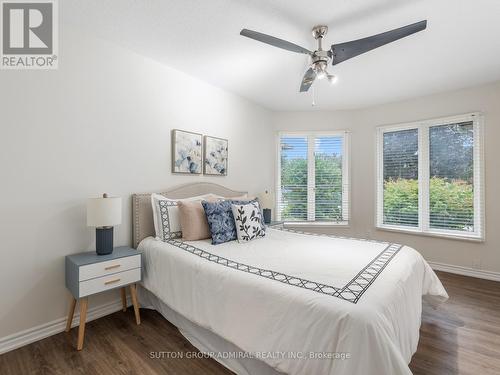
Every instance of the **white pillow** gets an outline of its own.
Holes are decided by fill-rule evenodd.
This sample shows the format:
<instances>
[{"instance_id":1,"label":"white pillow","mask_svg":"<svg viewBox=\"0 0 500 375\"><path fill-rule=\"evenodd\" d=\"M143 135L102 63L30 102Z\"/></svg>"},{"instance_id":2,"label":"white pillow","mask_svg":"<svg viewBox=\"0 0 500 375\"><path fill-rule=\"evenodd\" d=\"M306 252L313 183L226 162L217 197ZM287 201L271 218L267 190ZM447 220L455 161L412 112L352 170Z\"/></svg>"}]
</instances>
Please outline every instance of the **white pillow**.
<instances>
[{"instance_id":1,"label":"white pillow","mask_svg":"<svg viewBox=\"0 0 500 375\"><path fill-rule=\"evenodd\" d=\"M191 201L202 200L217 197L213 194L209 194L182 199L170 199L158 194L152 194L151 199L155 232L156 239L164 241L177 238L181 238L182 234L180 220L180 215L177 203L179 201Z\"/></svg>"},{"instance_id":2,"label":"white pillow","mask_svg":"<svg viewBox=\"0 0 500 375\"><path fill-rule=\"evenodd\" d=\"M236 231L238 242L247 242L265 236L265 227L263 224L263 219L258 201L254 201L247 204L239 205L241 204L232 204L231 207L235 222Z\"/></svg>"}]
</instances>

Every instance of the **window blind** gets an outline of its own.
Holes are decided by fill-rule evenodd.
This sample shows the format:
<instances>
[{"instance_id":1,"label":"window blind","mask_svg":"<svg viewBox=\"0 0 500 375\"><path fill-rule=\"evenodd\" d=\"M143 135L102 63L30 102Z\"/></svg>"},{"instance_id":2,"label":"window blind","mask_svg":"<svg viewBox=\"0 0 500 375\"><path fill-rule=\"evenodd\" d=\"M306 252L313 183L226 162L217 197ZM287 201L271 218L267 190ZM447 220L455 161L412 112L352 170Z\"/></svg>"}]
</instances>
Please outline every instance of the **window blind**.
<instances>
[{"instance_id":1,"label":"window blind","mask_svg":"<svg viewBox=\"0 0 500 375\"><path fill-rule=\"evenodd\" d=\"M484 239L484 197L482 139L482 115L474 113L450 118L433 120L401 126L381 127L378 131L378 139L377 226L395 229L409 230L441 235Z\"/></svg>"},{"instance_id":2,"label":"window blind","mask_svg":"<svg viewBox=\"0 0 500 375\"><path fill-rule=\"evenodd\" d=\"M280 220L289 221L305 221L308 217L308 137L301 137L285 136L280 138L280 183L279 192L280 198L278 201L278 212L280 216Z\"/></svg>"},{"instance_id":3,"label":"window blind","mask_svg":"<svg viewBox=\"0 0 500 375\"><path fill-rule=\"evenodd\" d=\"M327 136L319 136L315 138L314 150L315 162L315 185L314 189L315 209L315 221L342 221L344 216L343 213L343 193L342 164L343 137Z\"/></svg>"},{"instance_id":4,"label":"window blind","mask_svg":"<svg viewBox=\"0 0 500 375\"><path fill-rule=\"evenodd\" d=\"M430 228L474 232L474 151L474 136L473 123L469 122L435 126L429 128L430 166L429 196L430 202Z\"/></svg>"},{"instance_id":5,"label":"window blind","mask_svg":"<svg viewBox=\"0 0 500 375\"><path fill-rule=\"evenodd\" d=\"M329 222L344 223L348 221L348 173L347 169L346 138L345 134L299 133L301 134L280 134L278 147L279 157L279 174L277 190L277 220L300 222Z\"/></svg>"},{"instance_id":6,"label":"window blind","mask_svg":"<svg viewBox=\"0 0 500 375\"><path fill-rule=\"evenodd\" d=\"M413 227L418 227L419 222L418 179L418 129L404 130L384 133L383 138L383 190L384 194L383 215L383 224L399 225Z\"/></svg>"}]
</instances>

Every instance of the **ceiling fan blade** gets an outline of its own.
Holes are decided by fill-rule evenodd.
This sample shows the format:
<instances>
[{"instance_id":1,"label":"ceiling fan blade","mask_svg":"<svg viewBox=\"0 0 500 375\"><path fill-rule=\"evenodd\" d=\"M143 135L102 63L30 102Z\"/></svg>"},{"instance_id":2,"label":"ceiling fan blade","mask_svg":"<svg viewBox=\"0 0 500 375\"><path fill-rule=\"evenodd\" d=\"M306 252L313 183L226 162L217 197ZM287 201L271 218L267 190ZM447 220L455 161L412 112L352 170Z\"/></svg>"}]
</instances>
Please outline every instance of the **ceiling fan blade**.
<instances>
[{"instance_id":1,"label":"ceiling fan blade","mask_svg":"<svg viewBox=\"0 0 500 375\"><path fill-rule=\"evenodd\" d=\"M335 65L369 51L410 35L423 30L426 29L427 21L425 20L396 29L372 36L365 38L348 42L332 45L331 49L332 59L332 65Z\"/></svg>"},{"instance_id":2,"label":"ceiling fan blade","mask_svg":"<svg viewBox=\"0 0 500 375\"><path fill-rule=\"evenodd\" d=\"M270 45L290 51L309 55L313 53L312 52L303 47L287 41L265 34L259 32L246 29L241 29L240 35L262 42Z\"/></svg>"},{"instance_id":3,"label":"ceiling fan blade","mask_svg":"<svg viewBox=\"0 0 500 375\"><path fill-rule=\"evenodd\" d=\"M300 88L300 92L307 92L316 78L316 72L311 68L309 68L304 75Z\"/></svg>"}]
</instances>

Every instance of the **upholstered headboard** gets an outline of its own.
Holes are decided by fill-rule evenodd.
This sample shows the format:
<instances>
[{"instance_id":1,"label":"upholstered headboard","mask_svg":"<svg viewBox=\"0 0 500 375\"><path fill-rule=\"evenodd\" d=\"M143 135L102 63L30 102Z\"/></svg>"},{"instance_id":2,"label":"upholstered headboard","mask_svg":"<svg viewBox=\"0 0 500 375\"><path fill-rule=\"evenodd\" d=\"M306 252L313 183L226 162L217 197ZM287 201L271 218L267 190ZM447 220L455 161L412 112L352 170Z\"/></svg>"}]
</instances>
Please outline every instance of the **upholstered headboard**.
<instances>
[{"instance_id":1,"label":"upholstered headboard","mask_svg":"<svg viewBox=\"0 0 500 375\"><path fill-rule=\"evenodd\" d=\"M155 235L154 230L153 215L151 203L151 193L145 193L141 194L132 194L133 232L133 245L135 249L144 238ZM242 196L248 193L246 192L236 191L217 184L205 182L199 182L179 186L162 192L158 193L168 198L175 199L181 199L210 193L229 198Z\"/></svg>"}]
</instances>

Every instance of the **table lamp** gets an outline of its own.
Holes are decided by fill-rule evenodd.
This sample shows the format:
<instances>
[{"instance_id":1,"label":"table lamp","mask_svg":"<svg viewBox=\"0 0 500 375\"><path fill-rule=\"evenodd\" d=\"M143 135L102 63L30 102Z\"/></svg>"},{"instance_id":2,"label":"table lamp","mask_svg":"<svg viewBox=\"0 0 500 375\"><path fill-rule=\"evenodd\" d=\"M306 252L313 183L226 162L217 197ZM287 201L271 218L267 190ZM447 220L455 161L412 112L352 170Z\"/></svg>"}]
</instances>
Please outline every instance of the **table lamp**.
<instances>
[{"instance_id":1,"label":"table lamp","mask_svg":"<svg viewBox=\"0 0 500 375\"><path fill-rule=\"evenodd\" d=\"M264 221L265 225L271 223L272 213L271 208L273 205L273 200L271 194L268 190L266 190L258 195L258 199L260 204L263 209Z\"/></svg>"},{"instance_id":2,"label":"table lamp","mask_svg":"<svg viewBox=\"0 0 500 375\"><path fill-rule=\"evenodd\" d=\"M94 227L96 228L96 253L99 255L105 255L113 253L113 226L121 224L121 213L122 203L120 197L109 197L104 193L102 198L89 198L87 202L87 226Z\"/></svg>"}]
</instances>

